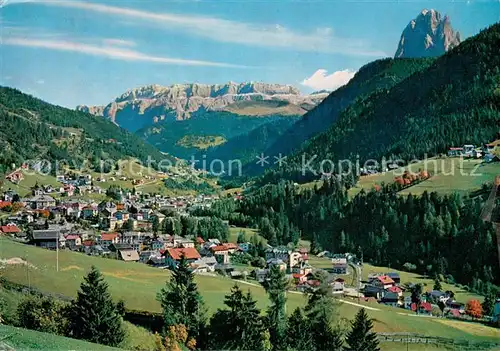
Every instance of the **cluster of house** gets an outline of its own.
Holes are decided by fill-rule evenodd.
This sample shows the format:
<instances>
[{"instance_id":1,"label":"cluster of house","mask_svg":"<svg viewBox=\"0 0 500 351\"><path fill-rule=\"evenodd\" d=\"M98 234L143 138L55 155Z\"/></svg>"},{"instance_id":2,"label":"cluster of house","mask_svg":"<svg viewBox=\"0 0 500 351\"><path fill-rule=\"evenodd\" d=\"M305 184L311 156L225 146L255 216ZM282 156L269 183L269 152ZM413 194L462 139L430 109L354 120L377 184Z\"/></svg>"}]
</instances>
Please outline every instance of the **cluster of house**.
<instances>
[{"instance_id":1,"label":"cluster of house","mask_svg":"<svg viewBox=\"0 0 500 351\"><path fill-rule=\"evenodd\" d=\"M308 274L312 272L312 268L308 263L308 254L305 249L291 250L286 247L278 247L274 248L269 245L265 254L266 268L255 270L255 277L257 281L261 283L265 282L272 267L277 266L281 270L292 276L297 285L306 283Z\"/></svg>"},{"instance_id":2,"label":"cluster of house","mask_svg":"<svg viewBox=\"0 0 500 351\"><path fill-rule=\"evenodd\" d=\"M491 162L499 159L495 154L500 148L500 139L493 142L485 144L481 147L477 147L471 144L467 144L460 147L450 147L448 151L448 157L459 157L474 158L478 159L483 158L487 162Z\"/></svg>"},{"instance_id":3,"label":"cluster of house","mask_svg":"<svg viewBox=\"0 0 500 351\"><path fill-rule=\"evenodd\" d=\"M39 214L48 216L51 212L54 218L65 217L80 218L86 220L96 221L100 229L112 231L123 225L126 221L131 221L133 230L150 230L153 221L156 217L161 223L165 217L160 211L170 210L181 215L188 215L188 209L210 207L217 196L200 195L196 196L177 196L173 197L158 195L153 196L149 194L119 190L122 201L116 202L106 202L96 203L90 200L86 201L83 197L74 198L63 197L58 200L51 196L56 192L72 196L76 188L78 193L83 194L88 192L103 191L98 187L87 185L75 185L68 183L61 187L61 189L56 189L52 186L38 186L32 190L32 197L20 198L12 189L0 195L0 208L4 208L16 202L21 211L8 220L13 221L23 221L28 224ZM80 180L88 182L88 177Z\"/></svg>"},{"instance_id":4,"label":"cluster of house","mask_svg":"<svg viewBox=\"0 0 500 351\"><path fill-rule=\"evenodd\" d=\"M405 308L414 312L418 309L419 314L424 314L431 315L433 307L438 307L436 303L441 302L445 304L445 313L449 314L455 317L459 317L464 314L465 305L454 300L450 292L444 292L435 290L423 293L421 297L421 303L417 306L412 300L410 295L404 296L405 287L401 286L399 273L393 272L383 274L369 274L367 283L364 285L363 292L365 299L375 299L380 303L395 307ZM406 288L411 289L411 284Z\"/></svg>"},{"instance_id":5,"label":"cluster of house","mask_svg":"<svg viewBox=\"0 0 500 351\"><path fill-rule=\"evenodd\" d=\"M151 232L132 231L118 232L101 232L97 234L94 230L88 230L80 229L68 223L63 225L50 225L46 227L42 223L31 227L35 228L28 236L22 234L20 227L13 223L0 227L0 233L12 236L25 236L27 243L48 249L65 249L82 252L89 255L101 256L126 261L142 262L159 268L172 268L177 265L183 256L190 265L195 273L215 272L216 266L223 267L229 266L232 254L248 251L250 243L237 244L231 243L222 243L217 239L210 239L206 241L199 237L193 240L179 236L166 234L155 235Z\"/></svg>"}]
</instances>

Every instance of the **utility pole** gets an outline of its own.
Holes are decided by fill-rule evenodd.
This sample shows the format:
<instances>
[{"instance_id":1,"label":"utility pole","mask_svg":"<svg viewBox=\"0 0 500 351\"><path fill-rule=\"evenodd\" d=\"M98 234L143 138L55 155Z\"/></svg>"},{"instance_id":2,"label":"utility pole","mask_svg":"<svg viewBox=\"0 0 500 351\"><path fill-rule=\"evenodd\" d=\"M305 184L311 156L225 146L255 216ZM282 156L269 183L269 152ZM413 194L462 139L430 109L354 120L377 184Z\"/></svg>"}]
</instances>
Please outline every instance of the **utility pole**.
<instances>
[{"instance_id":1,"label":"utility pole","mask_svg":"<svg viewBox=\"0 0 500 351\"><path fill-rule=\"evenodd\" d=\"M56 270L58 273L59 269L59 233L57 233L56 244Z\"/></svg>"},{"instance_id":2,"label":"utility pole","mask_svg":"<svg viewBox=\"0 0 500 351\"><path fill-rule=\"evenodd\" d=\"M29 268L28 255L26 251L25 253L26 271L27 281L29 289L30 290L31 290L30 279L29 272Z\"/></svg>"}]
</instances>

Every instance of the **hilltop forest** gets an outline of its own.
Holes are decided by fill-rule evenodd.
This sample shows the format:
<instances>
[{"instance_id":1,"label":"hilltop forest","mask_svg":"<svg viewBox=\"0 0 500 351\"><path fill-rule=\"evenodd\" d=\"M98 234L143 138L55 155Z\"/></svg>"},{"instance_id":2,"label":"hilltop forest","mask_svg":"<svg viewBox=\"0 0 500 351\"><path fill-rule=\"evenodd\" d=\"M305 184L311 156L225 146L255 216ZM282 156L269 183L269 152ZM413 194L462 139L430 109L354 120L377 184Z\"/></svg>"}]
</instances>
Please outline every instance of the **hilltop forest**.
<instances>
[{"instance_id":1,"label":"hilltop forest","mask_svg":"<svg viewBox=\"0 0 500 351\"><path fill-rule=\"evenodd\" d=\"M500 24L496 24L466 40L457 47L436 59L426 68L414 73L391 88L379 89L369 96L360 97L340 113L338 118L329 129L305 142L299 150L288 160L288 167L269 171L263 179L263 183L285 178L303 182L319 178L319 175L309 171L302 173L302 155L306 155L306 161L315 154L317 158L311 163L311 169L318 170L321 160L332 160L335 164L338 160L349 159L354 163L359 155L361 163L369 159L374 159L380 162L383 157L408 161L418 158L434 156L444 152L452 145L474 144L479 145L495 138L499 131L500 109L500 58L498 54L500 43ZM331 112L320 104L315 111L327 119ZM333 173L340 172L338 166Z\"/></svg>"},{"instance_id":2,"label":"hilltop forest","mask_svg":"<svg viewBox=\"0 0 500 351\"><path fill-rule=\"evenodd\" d=\"M4 172L14 164L19 166L27 160L40 159L45 159L49 161L62 160L72 161L80 163L86 160L93 163L96 167L100 159L111 159L116 160L128 157L134 157L146 162L149 155L154 159L159 160L166 157L155 148L145 143L138 137L117 126L111 122L99 117L53 105L10 88L0 87L0 146L2 150L0 157L0 171Z\"/></svg>"}]
</instances>

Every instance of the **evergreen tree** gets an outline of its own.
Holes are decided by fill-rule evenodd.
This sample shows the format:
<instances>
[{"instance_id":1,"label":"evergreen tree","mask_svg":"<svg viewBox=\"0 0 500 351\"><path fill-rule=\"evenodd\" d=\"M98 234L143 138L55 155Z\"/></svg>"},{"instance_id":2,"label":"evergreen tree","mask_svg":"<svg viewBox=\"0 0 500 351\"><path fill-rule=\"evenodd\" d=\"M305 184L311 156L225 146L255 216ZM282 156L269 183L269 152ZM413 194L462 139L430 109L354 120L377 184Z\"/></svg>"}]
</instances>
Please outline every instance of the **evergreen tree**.
<instances>
[{"instance_id":1,"label":"evergreen tree","mask_svg":"<svg viewBox=\"0 0 500 351\"><path fill-rule=\"evenodd\" d=\"M157 297L161 304L163 311L164 324L165 328L172 326L181 324L185 325L188 330L190 336L197 337L203 328L206 321L204 304L202 298L194 281L194 275L189 267L187 261L183 255L178 265L174 270L171 278L164 289L163 287Z\"/></svg>"},{"instance_id":2,"label":"evergreen tree","mask_svg":"<svg viewBox=\"0 0 500 351\"><path fill-rule=\"evenodd\" d=\"M341 349L343 343L341 333L336 324L337 313L336 308L337 304L333 297L331 289L326 283L322 283L319 288L313 291L309 295L306 307L306 314L311 331L311 335L314 345L317 350L336 350Z\"/></svg>"},{"instance_id":3,"label":"evergreen tree","mask_svg":"<svg viewBox=\"0 0 500 351\"><path fill-rule=\"evenodd\" d=\"M246 242L246 238L245 233L244 231L240 231L238 234L237 241L237 243L242 243Z\"/></svg>"},{"instance_id":4,"label":"evergreen tree","mask_svg":"<svg viewBox=\"0 0 500 351\"><path fill-rule=\"evenodd\" d=\"M376 334L372 330L373 326L372 322L369 318L364 308L362 308L356 315L355 320L351 322L352 326L350 331L347 333L346 342L348 346L344 347L344 351L380 351L379 345Z\"/></svg>"},{"instance_id":5,"label":"evergreen tree","mask_svg":"<svg viewBox=\"0 0 500 351\"><path fill-rule=\"evenodd\" d=\"M309 323L307 319L304 315L301 309L298 306L294 311L288 320L287 337L287 342L290 348L300 351L305 350L312 350L314 346L311 337L311 333Z\"/></svg>"},{"instance_id":6,"label":"evergreen tree","mask_svg":"<svg viewBox=\"0 0 500 351\"><path fill-rule=\"evenodd\" d=\"M488 316L492 316L493 314L495 303L495 296L494 294L488 286L488 288L484 300L482 304L483 315Z\"/></svg>"},{"instance_id":7,"label":"evergreen tree","mask_svg":"<svg viewBox=\"0 0 500 351\"><path fill-rule=\"evenodd\" d=\"M156 235L157 235L159 231L160 227L160 222L158 216L155 215L153 219L152 226L152 230L155 236Z\"/></svg>"},{"instance_id":8,"label":"evergreen tree","mask_svg":"<svg viewBox=\"0 0 500 351\"><path fill-rule=\"evenodd\" d=\"M224 303L229 309L219 310L213 315L210 321L209 334L209 345L211 349L240 350L265 350L267 345L265 331L260 311L256 306L256 302L253 298L250 293L244 294L236 284L231 290L230 294L226 295Z\"/></svg>"},{"instance_id":9,"label":"evergreen tree","mask_svg":"<svg viewBox=\"0 0 500 351\"><path fill-rule=\"evenodd\" d=\"M77 295L77 299L73 301L70 310L70 332L72 337L110 346L117 346L125 339L125 332L122 325L122 319L115 303L113 303L111 296L108 290L108 286L98 269L93 266L81 285Z\"/></svg>"},{"instance_id":10,"label":"evergreen tree","mask_svg":"<svg viewBox=\"0 0 500 351\"><path fill-rule=\"evenodd\" d=\"M438 276L436 275L434 282L433 290L437 291L441 291L442 290L442 286Z\"/></svg>"},{"instance_id":11,"label":"evergreen tree","mask_svg":"<svg viewBox=\"0 0 500 351\"><path fill-rule=\"evenodd\" d=\"M414 303L416 307L416 312L418 315L421 302L421 297L423 289L422 285L420 284L415 284L411 289L411 299L412 303Z\"/></svg>"},{"instance_id":12,"label":"evergreen tree","mask_svg":"<svg viewBox=\"0 0 500 351\"><path fill-rule=\"evenodd\" d=\"M286 350L286 332L287 328L286 305L286 291L288 287L288 281L285 275L285 272L281 270L278 266L274 265L270 270L269 279L266 284L265 288L271 302L271 304L268 309L267 319L271 342L275 350Z\"/></svg>"}]
</instances>

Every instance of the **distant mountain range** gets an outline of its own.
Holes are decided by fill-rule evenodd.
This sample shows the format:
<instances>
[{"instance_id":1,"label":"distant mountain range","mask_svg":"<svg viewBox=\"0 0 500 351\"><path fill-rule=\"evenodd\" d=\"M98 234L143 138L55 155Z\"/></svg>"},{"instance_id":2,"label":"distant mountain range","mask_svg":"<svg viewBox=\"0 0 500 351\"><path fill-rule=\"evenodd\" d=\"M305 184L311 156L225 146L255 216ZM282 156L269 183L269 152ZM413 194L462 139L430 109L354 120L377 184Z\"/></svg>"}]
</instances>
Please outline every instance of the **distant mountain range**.
<instances>
[{"instance_id":1,"label":"distant mountain range","mask_svg":"<svg viewBox=\"0 0 500 351\"><path fill-rule=\"evenodd\" d=\"M197 113L202 113L208 111L228 111L235 114L264 116L269 115L302 115L314 107L327 96L329 92L319 92L308 95L301 95L298 89L289 85L269 84L256 82L246 83L230 83L210 85L196 83L190 84L178 84L169 86L151 85L129 90L105 106L77 106L77 110L108 118L117 124L130 131L135 131L165 120L183 120L191 118Z\"/></svg>"},{"instance_id":2,"label":"distant mountain range","mask_svg":"<svg viewBox=\"0 0 500 351\"><path fill-rule=\"evenodd\" d=\"M441 55L460 44L460 35L452 29L448 16L443 18L438 11L431 9L422 11L402 32L395 58L375 61L363 66L346 85L332 92L324 90L303 96L297 88L289 85L271 84L257 82L216 84L212 85L194 83L190 84L176 84L170 86L150 85L129 90L105 106L77 106L78 110L105 117L122 127L133 132L161 150L182 158L188 158L195 154L206 153L209 158L221 158L240 157L249 161L255 152L263 152L269 155L290 154L301 148L302 144L326 130L335 123L343 111L351 105L376 93L385 93L409 77L425 69L433 63L432 57ZM246 170L250 173L257 166L249 164Z\"/></svg>"},{"instance_id":3,"label":"distant mountain range","mask_svg":"<svg viewBox=\"0 0 500 351\"><path fill-rule=\"evenodd\" d=\"M455 32L452 27L448 16L442 17L440 13L433 9L429 10L425 9L414 19L409 23L402 33L395 56L397 58L401 58L434 57L439 56L459 45L461 40L459 32Z\"/></svg>"}]
</instances>

